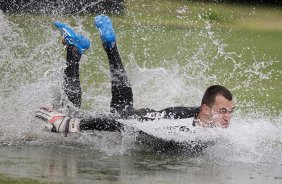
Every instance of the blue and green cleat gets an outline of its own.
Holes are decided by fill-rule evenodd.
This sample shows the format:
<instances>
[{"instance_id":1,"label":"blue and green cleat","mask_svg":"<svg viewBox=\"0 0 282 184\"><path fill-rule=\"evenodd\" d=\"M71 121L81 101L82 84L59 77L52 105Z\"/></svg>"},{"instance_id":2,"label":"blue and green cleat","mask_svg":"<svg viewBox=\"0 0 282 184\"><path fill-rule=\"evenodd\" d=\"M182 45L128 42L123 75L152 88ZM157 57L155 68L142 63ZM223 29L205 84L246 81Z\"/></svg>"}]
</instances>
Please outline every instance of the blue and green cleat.
<instances>
[{"instance_id":1,"label":"blue and green cleat","mask_svg":"<svg viewBox=\"0 0 282 184\"><path fill-rule=\"evenodd\" d=\"M59 22L54 22L54 25L60 30L61 34L64 38L64 43L67 45L75 45L78 50L78 52L81 56L90 46L90 40L82 35L78 35L75 31L66 24Z\"/></svg>"},{"instance_id":2,"label":"blue and green cleat","mask_svg":"<svg viewBox=\"0 0 282 184\"><path fill-rule=\"evenodd\" d=\"M116 42L116 38L114 30L111 19L107 16L103 15L99 15L94 18L94 24L98 30L99 30L101 39L103 43L104 44L105 44L107 48L113 48Z\"/></svg>"}]
</instances>

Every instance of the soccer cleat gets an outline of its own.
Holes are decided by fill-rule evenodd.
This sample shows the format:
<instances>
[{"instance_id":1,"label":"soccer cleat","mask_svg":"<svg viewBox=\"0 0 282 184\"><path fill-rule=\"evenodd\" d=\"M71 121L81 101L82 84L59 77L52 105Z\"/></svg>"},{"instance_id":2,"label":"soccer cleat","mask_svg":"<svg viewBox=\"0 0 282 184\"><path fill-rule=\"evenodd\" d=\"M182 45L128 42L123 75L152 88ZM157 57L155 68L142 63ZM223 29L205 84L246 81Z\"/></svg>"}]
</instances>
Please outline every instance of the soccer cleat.
<instances>
[{"instance_id":1,"label":"soccer cleat","mask_svg":"<svg viewBox=\"0 0 282 184\"><path fill-rule=\"evenodd\" d=\"M104 44L109 48L113 48L116 42L116 39L114 30L111 19L108 17L104 15L99 15L94 18L94 24L98 30L99 30L101 39L103 43Z\"/></svg>"},{"instance_id":2,"label":"soccer cleat","mask_svg":"<svg viewBox=\"0 0 282 184\"><path fill-rule=\"evenodd\" d=\"M80 55L82 55L90 46L90 40L82 35L78 35L75 31L66 24L59 22L54 22L54 25L60 30L61 34L64 38L64 43L67 45L72 45L76 46Z\"/></svg>"},{"instance_id":3,"label":"soccer cleat","mask_svg":"<svg viewBox=\"0 0 282 184\"><path fill-rule=\"evenodd\" d=\"M46 126L45 127L46 130L57 133L65 133L65 135L70 132L78 132L80 131L79 127L80 121L80 119L76 118L71 118L59 112L52 109L53 108L42 107L37 110L36 113L35 117L39 118L47 122Z\"/></svg>"}]
</instances>

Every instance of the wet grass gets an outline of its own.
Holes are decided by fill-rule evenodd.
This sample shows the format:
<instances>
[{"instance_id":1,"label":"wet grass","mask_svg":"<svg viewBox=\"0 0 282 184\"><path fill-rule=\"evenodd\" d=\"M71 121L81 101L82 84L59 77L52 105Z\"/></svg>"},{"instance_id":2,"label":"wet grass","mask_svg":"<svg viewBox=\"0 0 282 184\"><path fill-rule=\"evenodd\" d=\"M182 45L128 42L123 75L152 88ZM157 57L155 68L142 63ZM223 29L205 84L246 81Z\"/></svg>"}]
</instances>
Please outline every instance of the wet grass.
<instances>
[{"instance_id":1,"label":"wet grass","mask_svg":"<svg viewBox=\"0 0 282 184\"><path fill-rule=\"evenodd\" d=\"M266 107L275 113L282 113L282 98L281 94L282 88L282 54L281 50L282 36L282 9L274 7L256 7L248 5L235 5L220 3L211 3L193 2L182 0L125 0L126 11L120 15L111 15L117 32L120 50L124 63L128 64L132 55L139 66L149 68L156 68L163 67L169 69L174 62L184 68L188 62L192 62L196 52L203 47L208 47L200 55L198 59L203 60L210 67L205 71L201 71L199 66L198 70L203 76L216 75L218 80L207 80L207 86L215 82L232 88L238 102L247 102L241 105L243 109L252 106ZM107 64L106 58L100 45L100 40L97 33L92 24L94 15L80 15L85 31L92 40L92 48L86 53L87 60L99 62L87 62L81 67L82 78L88 79L81 82L85 92L99 83L107 80L107 74L101 72L101 68L108 68ZM36 18L41 22L53 22L54 16L27 15L25 16L11 16L9 19L14 21L22 27L31 23L36 24ZM233 53L232 58L237 66L234 76L225 77L229 73L234 69L233 63L226 59L224 54L215 59L218 49L213 41L217 40L224 45L224 53ZM77 16L62 16L55 19L68 22L73 26L78 26ZM31 43L34 43L36 39L41 40L40 34L45 27L40 27L35 30L29 26L30 32L35 31L39 32L30 35ZM257 72L240 74L246 70L254 70L257 65L263 65L265 62L267 66L260 66ZM197 71L183 71L187 74L195 75ZM210 33L213 38L209 39Z\"/></svg>"},{"instance_id":2,"label":"wet grass","mask_svg":"<svg viewBox=\"0 0 282 184\"><path fill-rule=\"evenodd\" d=\"M8 177L4 175L0 174L0 184L51 184L50 182L46 183L48 182L41 182L37 180L26 178L14 178Z\"/></svg>"},{"instance_id":3,"label":"wet grass","mask_svg":"<svg viewBox=\"0 0 282 184\"><path fill-rule=\"evenodd\" d=\"M282 42L282 11L281 7L269 7L245 5L236 5L220 3L203 3L199 2L159 0L154 1L144 0L139 1L129 0L126 2L127 12L125 16L126 21L119 18L117 21L123 21L128 24L142 27L151 26L159 27L159 34L150 33L150 29L146 29L143 34L155 35L153 36L147 36L156 42L161 41L160 45L165 46L158 50L153 48L154 58L150 66L157 67L157 65L162 66L162 60L170 58L177 53L178 64L185 65L185 58L192 56L198 46L196 42L206 42L196 34L190 34L185 43L178 39L190 31L200 34L207 25L211 26L210 30L213 35L215 40L219 40L225 45L224 52L229 53L236 53L232 56L237 65L242 65L237 70L235 75L225 80L224 75L221 75L225 68L227 73L232 68L225 58L218 58L211 67L207 74L216 74L219 81L210 81L210 85L213 82L218 82L234 90L234 93L238 101L254 101L247 104L242 104L242 108L250 108L249 105L261 107L265 107L271 111L279 114L282 109L282 53L280 50ZM188 48L183 55L176 52L180 50L179 43ZM213 63L214 51L208 51L207 58ZM247 69L254 73L239 74ZM267 65L259 67L258 71L254 71L257 65L263 65ZM241 86L240 90L235 90L236 86ZM146 60L145 56L139 60ZM148 44L156 47L156 44ZM165 33L161 32L165 29ZM268 76L269 72L272 75Z\"/></svg>"}]
</instances>

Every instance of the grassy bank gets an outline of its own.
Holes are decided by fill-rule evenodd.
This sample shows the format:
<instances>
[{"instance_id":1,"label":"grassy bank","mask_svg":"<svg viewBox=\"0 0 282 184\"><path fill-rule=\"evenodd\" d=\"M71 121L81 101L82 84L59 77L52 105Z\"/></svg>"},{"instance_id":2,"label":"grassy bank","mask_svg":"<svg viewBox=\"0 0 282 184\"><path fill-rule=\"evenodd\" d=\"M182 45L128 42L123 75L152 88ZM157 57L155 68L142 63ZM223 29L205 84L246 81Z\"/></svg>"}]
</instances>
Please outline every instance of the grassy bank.
<instances>
[{"instance_id":1,"label":"grassy bank","mask_svg":"<svg viewBox=\"0 0 282 184\"><path fill-rule=\"evenodd\" d=\"M132 18L131 21L129 16L127 21L133 22L138 20L138 22L156 25L179 27L202 26L201 22L199 20L200 16L203 20L208 20L223 27L250 30L259 30L282 31L282 22L281 24L282 11L282 7L258 7L243 5L236 5L220 3L213 3L193 2L181 0L142 0L138 1L132 0L126 0L126 14L132 14Z\"/></svg>"}]
</instances>

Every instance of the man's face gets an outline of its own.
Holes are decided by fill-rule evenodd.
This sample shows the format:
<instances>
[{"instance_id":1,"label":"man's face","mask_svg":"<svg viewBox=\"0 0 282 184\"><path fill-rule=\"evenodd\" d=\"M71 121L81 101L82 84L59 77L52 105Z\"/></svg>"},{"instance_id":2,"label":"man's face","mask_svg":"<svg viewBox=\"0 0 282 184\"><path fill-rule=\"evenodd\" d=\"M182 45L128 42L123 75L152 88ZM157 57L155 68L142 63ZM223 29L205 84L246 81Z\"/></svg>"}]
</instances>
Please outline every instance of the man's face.
<instances>
[{"instance_id":1,"label":"man's face","mask_svg":"<svg viewBox=\"0 0 282 184\"><path fill-rule=\"evenodd\" d=\"M232 114L234 110L234 106L232 101L230 101L221 95L217 95L215 98L214 104L211 108L210 106L210 115L209 117L210 125L214 127L218 127L227 128L229 125Z\"/></svg>"}]
</instances>

